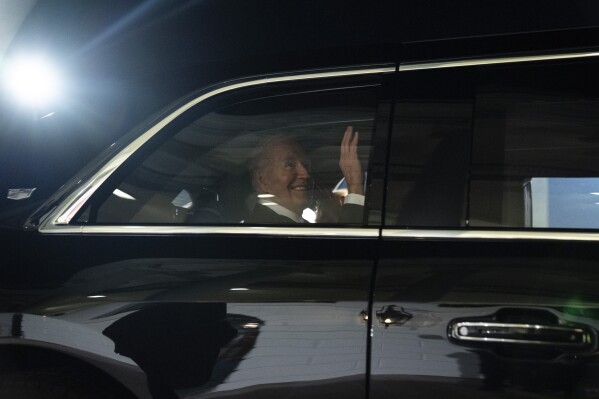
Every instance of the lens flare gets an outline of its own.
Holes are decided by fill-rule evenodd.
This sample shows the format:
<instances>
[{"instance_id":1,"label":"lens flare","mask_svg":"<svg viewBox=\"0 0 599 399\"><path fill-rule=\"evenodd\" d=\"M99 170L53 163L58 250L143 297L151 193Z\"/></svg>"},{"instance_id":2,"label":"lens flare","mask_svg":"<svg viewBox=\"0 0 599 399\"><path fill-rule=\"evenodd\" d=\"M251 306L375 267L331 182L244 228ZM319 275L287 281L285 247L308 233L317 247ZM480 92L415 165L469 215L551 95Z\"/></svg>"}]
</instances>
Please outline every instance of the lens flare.
<instances>
[{"instance_id":1,"label":"lens flare","mask_svg":"<svg viewBox=\"0 0 599 399\"><path fill-rule=\"evenodd\" d=\"M24 104L41 105L45 105L57 99L60 88L60 76L53 66L46 60L42 57L22 57L8 62L3 71L3 86L16 100Z\"/></svg>"}]
</instances>

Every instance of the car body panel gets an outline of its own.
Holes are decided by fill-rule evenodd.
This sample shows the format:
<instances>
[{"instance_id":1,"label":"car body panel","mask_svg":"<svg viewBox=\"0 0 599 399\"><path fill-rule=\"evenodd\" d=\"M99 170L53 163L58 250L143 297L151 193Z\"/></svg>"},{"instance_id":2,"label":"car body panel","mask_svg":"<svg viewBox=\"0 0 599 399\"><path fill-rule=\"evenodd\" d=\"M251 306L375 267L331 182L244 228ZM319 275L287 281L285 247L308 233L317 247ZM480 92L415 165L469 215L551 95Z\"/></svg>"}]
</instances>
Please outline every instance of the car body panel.
<instances>
[{"instance_id":1,"label":"car body panel","mask_svg":"<svg viewBox=\"0 0 599 399\"><path fill-rule=\"evenodd\" d=\"M596 390L597 363L595 357L597 346L597 284L594 277L596 266L596 245L592 242L566 242L555 240L495 240L447 239L428 240L390 239L385 241L385 248L378 270L374 309L394 304L413 316L401 324L374 323L371 395L381 397L388 391L409 389L415 397L425 396L433 391L443 391L446 397L508 397L593 395ZM590 342L583 346L545 344L530 337L520 342L505 339L491 340L490 334L477 341L453 340L450 326L457 320L486 322L530 324L537 332L542 325L566 326L571 325L583 326L591 332ZM541 341L543 333L536 336Z\"/></svg>"},{"instance_id":2,"label":"car body panel","mask_svg":"<svg viewBox=\"0 0 599 399\"><path fill-rule=\"evenodd\" d=\"M3 312L0 344L37 343L86 352L110 360L113 368L132 371L131 365L141 368L147 376L152 394L160 396L161 388L183 390L191 397L215 392L235 396L237 391L275 384L282 389L286 384L302 382L302 386L335 384L338 379L351 380L352 389L346 393L357 398L363 395L355 386L364 387L366 360L366 326L359 313L368 307L368 295L375 239L370 239L370 249L357 248L353 238L299 238L292 255L284 244L287 238L234 236L139 236L129 237L48 235L40 240L35 233L26 233L26 239L14 246L14 258L21 272L28 271L28 291L19 290L20 277L3 269L3 304L13 304ZM54 262L37 263L35 253L54 252ZM229 249L227 260L220 257L223 246ZM28 247L28 253L19 253L19 246ZM34 274L39 287L33 289ZM321 389L311 388L317 396Z\"/></svg>"}]
</instances>

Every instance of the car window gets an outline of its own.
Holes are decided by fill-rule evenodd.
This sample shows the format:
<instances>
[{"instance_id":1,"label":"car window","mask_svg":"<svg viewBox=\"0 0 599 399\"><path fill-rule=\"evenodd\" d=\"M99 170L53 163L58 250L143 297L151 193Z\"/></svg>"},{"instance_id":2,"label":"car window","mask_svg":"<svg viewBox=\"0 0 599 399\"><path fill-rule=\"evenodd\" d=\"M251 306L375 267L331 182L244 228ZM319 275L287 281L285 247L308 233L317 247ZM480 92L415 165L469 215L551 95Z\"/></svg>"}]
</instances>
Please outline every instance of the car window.
<instances>
[{"instance_id":1,"label":"car window","mask_svg":"<svg viewBox=\"0 0 599 399\"><path fill-rule=\"evenodd\" d=\"M545 228L599 228L599 121L599 82L594 73L598 63L570 63L572 64L515 66L491 70L482 76L476 92L472 169L470 219L470 226L503 226Z\"/></svg>"},{"instance_id":2,"label":"car window","mask_svg":"<svg viewBox=\"0 0 599 399\"><path fill-rule=\"evenodd\" d=\"M558 229L599 228L599 80L593 75L597 62L564 62L518 63L502 65L401 72L391 147L388 192L385 223L390 226L433 227L554 228Z\"/></svg>"},{"instance_id":3,"label":"car window","mask_svg":"<svg viewBox=\"0 0 599 399\"><path fill-rule=\"evenodd\" d=\"M419 71L400 74L399 95L395 110L393 133L390 150L388 196L385 221L387 225L414 226L465 226L466 220L467 174L469 163L469 150L471 138L472 110L471 94L468 89L468 74L455 69L439 71Z\"/></svg>"},{"instance_id":4,"label":"car window","mask_svg":"<svg viewBox=\"0 0 599 399\"><path fill-rule=\"evenodd\" d=\"M340 147L346 131L353 137L357 131L356 159L361 167L361 186L366 190L370 155L377 105L376 87L368 86L360 88L281 92L265 94L261 92L231 100L209 111L198 111L198 116L181 118L171 124L172 135L143 156L136 156L106 182L76 219L76 223L131 225L155 224L222 225L256 224L279 225L302 223L341 224L367 224L366 196L348 196L348 185L340 166Z\"/></svg>"}]
</instances>

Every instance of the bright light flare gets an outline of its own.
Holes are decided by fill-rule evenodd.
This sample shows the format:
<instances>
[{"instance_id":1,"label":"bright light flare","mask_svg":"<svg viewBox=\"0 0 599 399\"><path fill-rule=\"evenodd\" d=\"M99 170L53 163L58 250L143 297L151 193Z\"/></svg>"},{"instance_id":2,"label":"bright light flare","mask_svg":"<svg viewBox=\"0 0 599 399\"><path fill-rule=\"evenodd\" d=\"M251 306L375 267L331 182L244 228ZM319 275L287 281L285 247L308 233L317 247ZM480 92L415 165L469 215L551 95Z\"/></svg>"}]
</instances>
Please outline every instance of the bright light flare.
<instances>
[{"instance_id":1,"label":"bright light flare","mask_svg":"<svg viewBox=\"0 0 599 399\"><path fill-rule=\"evenodd\" d=\"M315 211L310 208L307 208L303 210L302 214L302 218L309 222L310 223L315 223L316 221L317 216L315 212Z\"/></svg>"},{"instance_id":2,"label":"bright light flare","mask_svg":"<svg viewBox=\"0 0 599 399\"><path fill-rule=\"evenodd\" d=\"M3 71L3 85L7 91L23 104L41 105L45 105L57 99L61 85L61 79L59 74L53 66L48 61L41 57L23 57L8 62Z\"/></svg>"}]
</instances>

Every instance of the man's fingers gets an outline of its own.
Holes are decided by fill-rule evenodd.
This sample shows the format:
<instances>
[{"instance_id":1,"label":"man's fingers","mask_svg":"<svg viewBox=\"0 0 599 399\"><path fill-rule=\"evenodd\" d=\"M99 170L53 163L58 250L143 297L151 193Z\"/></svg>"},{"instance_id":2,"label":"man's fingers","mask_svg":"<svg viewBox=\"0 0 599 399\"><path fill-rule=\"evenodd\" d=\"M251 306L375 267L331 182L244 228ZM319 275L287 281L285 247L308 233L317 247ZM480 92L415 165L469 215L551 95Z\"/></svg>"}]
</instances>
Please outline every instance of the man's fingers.
<instances>
[{"instance_id":1,"label":"man's fingers","mask_svg":"<svg viewBox=\"0 0 599 399\"><path fill-rule=\"evenodd\" d=\"M343 141L345 145L349 145L351 141L353 132L353 128L352 126L348 126L345 131L343 139Z\"/></svg>"},{"instance_id":2,"label":"man's fingers","mask_svg":"<svg viewBox=\"0 0 599 399\"><path fill-rule=\"evenodd\" d=\"M353 136L350 146L350 150L353 156L355 153L357 156L357 149L359 138L359 132L358 134L357 130Z\"/></svg>"},{"instance_id":3,"label":"man's fingers","mask_svg":"<svg viewBox=\"0 0 599 399\"><path fill-rule=\"evenodd\" d=\"M348 126L345 131L344 134L341 145L341 154L346 156L349 152L351 154L352 150L352 146L357 145L356 136L353 135L353 128L352 126Z\"/></svg>"}]
</instances>

